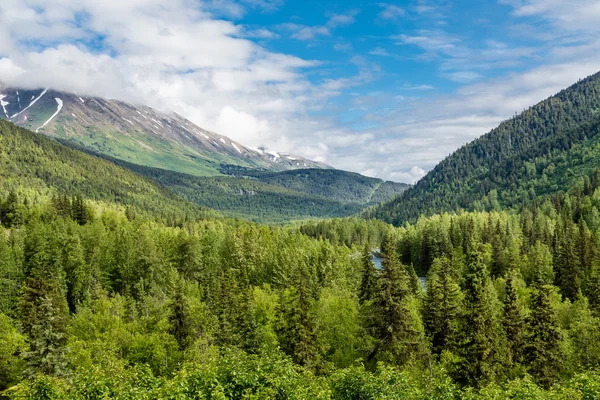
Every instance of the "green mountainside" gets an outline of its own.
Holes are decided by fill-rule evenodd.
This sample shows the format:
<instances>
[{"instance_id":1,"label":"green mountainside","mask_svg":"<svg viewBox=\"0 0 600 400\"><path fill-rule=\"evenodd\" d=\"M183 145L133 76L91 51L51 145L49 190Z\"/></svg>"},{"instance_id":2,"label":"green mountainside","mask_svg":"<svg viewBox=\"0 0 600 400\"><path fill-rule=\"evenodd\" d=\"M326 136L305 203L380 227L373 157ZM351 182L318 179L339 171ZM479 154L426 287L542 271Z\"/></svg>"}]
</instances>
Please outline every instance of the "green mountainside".
<instances>
[{"instance_id":1,"label":"green mountainside","mask_svg":"<svg viewBox=\"0 0 600 400\"><path fill-rule=\"evenodd\" d=\"M581 178L600 163L600 149L598 145L600 114L600 73L583 80L503 123L497 128L461 148L442 161L420 181L401 195L367 212L367 216L379 218L397 225L407 221L414 221L422 214L428 215L447 211L489 209L514 206L530 202L538 196L566 190L574 179Z\"/></svg>"},{"instance_id":2,"label":"green mountainside","mask_svg":"<svg viewBox=\"0 0 600 400\"><path fill-rule=\"evenodd\" d=\"M537 118L511 120L517 135L504 126L445 160L429 180L440 177L439 192L413 188L400 196L413 210L396 201L374 208L374 213L395 204L387 218L418 218L420 200L425 214L439 209L474 208L471 212L433 214L396 227L381 221L358 218L329 219L288 226L264 226L247 221L225 219L181 197L261 219L291 218L313 212L345 215L405 187L340 171L301 170L275 173L229 164L219 164L219 171L233 176L200 177L93 155L0 120L0 399L140 399L388 400L468 399L595 400L600 392L600 204L600 118L595 111L595 78L561 94L564 101L548 100L548 111L541 106ZM526 202L520 209L495 210ZM511 146L500 146L505 134Z\"/></svg>"},{"instance_id":3,"label":"green mountainside","mask_svg":"<svg viewBox=\"0 0 600 400\"><path fill-rule=\"evenodd\" d=\"M199 205L219 211L228 216L259 222L278 223L306 219L343 217L356 214L369 205L388 199L406 189L409 185L398 183L388 182L354 173L331 169L308 169L273 173L230 166L220 170L224 173L231 173L237 176L202 177L156 168L147 167L104 156L98 155L148 178L153 180L183 198ZM87 151L67 141L60 140L63 144Z\"/></svg>"},{"instance_id":4,"label":"green mountainside","mask_svg":"<svg viewBox=\"0 0 600 400\"><path fill-rule=\"evenodd\" d=\"M21 192L33 202L40 195L50 197L56 195L79 195L87 198L135 208L139 212L144 212L168 218L182 217L186 215L215 214L182 199L153 182L129 170L117 166L113 163L67 147L53 140L19 127L0 119L0 190L4 192L15 191Z\"/></svg>"},{"instance_id":5,"label":"green mountainside","mask_svg":"<svg viewBox=\"0 0 600 400\"><path fill-rule=\"evenodd\" d=\"M364 176L357 173L330 169L299 169L280 172L258 171L246 171L241 174L267 184L276 185L289 189L313 195L322 196L344 202L353 202L363 204L377 204L407 189L409 185L402 183L397 183Z\"/></svg>"},{"instance_id":6,"label":"green mountainside","mask_svg":"<svg viewBox=\"0 0 600 400\"><path fill-rule=\"evenodd\" d=\"M439 214L396 228L381 221L352 218L312 221L299 226L278 227L206 217L202 210L174 223L154 218L154 214L188 204L166 199L151 181L106 161L89 156L2 122L0 218L0 397L13 400L148 399L375 400L490 399L571 400L597 399L600 392L600 192L600 171L593 173L589 184L540 200L518 212L512 211ZM135 196L122 193L117 199L149 210L133 217L126 207L92 207L100 202L80 198L80 192L109 202L129 185ZM66 200L45 195L57 187ZM379 247L377 265L372 258L373 247Z\"/></svg>"},{"instance_id":7,"label":"green mountainside","mask_svg":"<svg viewBox=\"0 0 600 400\"><path fill-rule=\"evenodd\" d=\"M199 176L218 176L221 165L235 165L248 168L261 168L276 171L300 168L331 168L324 164L286 153L269 152L261 149L250 149L227 137L201 128L176 113L159 111L149 107L115 100L86 96L49 89L4 88L0 84L0 94L3 106L0 110L0 117L30 130L50 136L69 140L96 152L137 164L177 171Z\"/></svg>"}]
</instances>

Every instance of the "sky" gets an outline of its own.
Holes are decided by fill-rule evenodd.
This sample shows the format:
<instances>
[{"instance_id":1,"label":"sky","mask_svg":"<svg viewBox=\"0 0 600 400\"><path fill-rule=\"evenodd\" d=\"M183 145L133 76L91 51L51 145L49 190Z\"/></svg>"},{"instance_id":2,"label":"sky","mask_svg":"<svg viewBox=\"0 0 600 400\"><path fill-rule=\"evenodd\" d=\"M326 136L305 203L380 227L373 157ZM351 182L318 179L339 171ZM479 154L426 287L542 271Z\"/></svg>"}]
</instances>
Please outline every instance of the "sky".
<instances>
[{"instance_id":1,"label":"sky","mask_svg":"<svg viewBox=\"0 0 600 400\"><path fill-rule=\"evenodd\" d=\"M389 2L345 0L1 0L0 5L0 82L31 88L46 87L130 101L180 113L202 127L227 136L247 146L292 153L327 163L334 167L384 179L412 183L459 147L490 130L506 119L600 69L600 0L410 0Z\"/></svg>"}]
</instances>

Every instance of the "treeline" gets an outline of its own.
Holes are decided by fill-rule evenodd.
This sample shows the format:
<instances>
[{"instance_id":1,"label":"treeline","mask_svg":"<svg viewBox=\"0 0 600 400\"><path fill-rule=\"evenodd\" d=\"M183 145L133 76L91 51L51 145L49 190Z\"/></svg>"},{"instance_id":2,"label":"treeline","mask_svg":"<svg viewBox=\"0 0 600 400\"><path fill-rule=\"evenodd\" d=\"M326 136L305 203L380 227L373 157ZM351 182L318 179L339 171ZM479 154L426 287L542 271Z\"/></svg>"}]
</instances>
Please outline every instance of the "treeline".
<instances>
[{"instance_id":1,"label":"treeline","mask_svg":"<svg viewBox=\"0 0 600 400\"><path fill-rule=\"evenodd\" d=\"M23 214L20 223L4 219L0 244L0 386L11 398L104 398L357 399L502 398L509 397L577 399L594 398L599 394L600 338L600 280L597 237L600 191L589 188L590 194L574 192L521 213L471 213L423 218L418 224L397 229L382 223L348 219L283 228L208 220L170 227L139 215L108 209L96 213L94 204L60 196ZM375 244L381 247L383 269L375 268L370 253ZM24 203L9 193L0 200L1 206ZM421 287L417 274L427 274L426 291Z\"/></svg>"},{"instance_id":2,"label":"treeline","mask_svg":"<svg viewBox=\"0 0 600 400\"><path fill-rule=\"evenodd\" d=\"M418 183L396 198L367 212L367 216L384 220L395 225L400 225L407 221L413 223L422 215L431 215L445 212L504 209L529 204L540 196L564 191L578 178L590 174L600 161L599 143L600 121L597 113L600 108L600 73L585 79L503 123L489 133L464 146L443 160Z\"/></svg>"}]
</instances>

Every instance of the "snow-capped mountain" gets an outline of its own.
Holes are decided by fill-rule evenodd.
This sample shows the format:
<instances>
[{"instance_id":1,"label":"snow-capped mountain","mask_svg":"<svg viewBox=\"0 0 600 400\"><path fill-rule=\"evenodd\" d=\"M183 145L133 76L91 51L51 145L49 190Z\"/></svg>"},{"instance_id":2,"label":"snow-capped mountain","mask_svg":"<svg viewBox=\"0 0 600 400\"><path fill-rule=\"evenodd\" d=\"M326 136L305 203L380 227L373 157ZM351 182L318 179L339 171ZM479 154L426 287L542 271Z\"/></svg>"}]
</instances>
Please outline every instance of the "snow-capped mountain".
<instances>
[{"instance_id":1,"label":"snow-capped mountain","mask_svg":"<svg viewBox=\"0 0 600 400\"><path fill-rule=\"evenodd\" d=\"M287 153L269 152L251 149L224 136L202 129L178 114L161 112L146 106L132 104L121 101L85 96L48 89L36 90L0 87L0 116L18 125L43 134L69 140L98 152L137 164L167 169L202 176L219 174L219 170L227 164L250 168L262 168L274 171L311 168L331 168L325 164Z\"/></svg>"}]
</instances>

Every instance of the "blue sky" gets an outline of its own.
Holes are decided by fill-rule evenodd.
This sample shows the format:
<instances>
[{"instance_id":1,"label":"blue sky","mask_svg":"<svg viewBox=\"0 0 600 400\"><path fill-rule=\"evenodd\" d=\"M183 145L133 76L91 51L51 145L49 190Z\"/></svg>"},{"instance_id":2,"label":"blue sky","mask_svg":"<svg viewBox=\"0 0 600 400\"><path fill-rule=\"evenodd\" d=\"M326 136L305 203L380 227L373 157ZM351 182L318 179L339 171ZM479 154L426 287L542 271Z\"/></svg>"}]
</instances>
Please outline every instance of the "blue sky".
<instances>
[{"instance_id":1,"label":"blue sky","mask_svg":"<svg viewBox=\"0 0 600 400\"><path fill-rule=\"evenodd\" d=\"M102 2L87 0L4 0L0 6L0 79L10 84L51 87L127 100L176 111L205 128L221 133L249 146L292 152L344 169L398 181L413 182L459 146L490 130L503 120L584 77L600 70L600 3L596 0L455 0L365 1L229 0L106 0Z\"/></svg>"}]
</instances>

